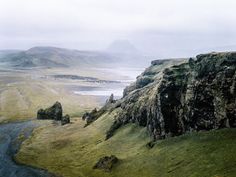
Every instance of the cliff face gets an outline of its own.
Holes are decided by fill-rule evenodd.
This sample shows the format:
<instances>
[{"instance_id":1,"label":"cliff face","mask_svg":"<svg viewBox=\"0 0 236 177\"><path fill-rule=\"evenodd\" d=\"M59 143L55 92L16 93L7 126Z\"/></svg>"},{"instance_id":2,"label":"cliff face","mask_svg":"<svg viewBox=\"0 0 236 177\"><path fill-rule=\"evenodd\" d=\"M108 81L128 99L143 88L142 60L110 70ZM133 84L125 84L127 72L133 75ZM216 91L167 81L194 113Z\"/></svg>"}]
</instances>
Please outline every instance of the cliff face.
<instances>
[{"instance_id":1,"label":"cliff face","mask_svg":"<svg viewBox=\"0 0 236 177\"><path fill-rule=\"evenodd\" d=\"M222 128L227 127L236 127L236 53L209 53L211 54L198 55L195 59L181 60L173 61L175 60L153 61L151 66L140 76L138 77L136 82L124 90L124 97L111 106L111 110L118 109L115 121L107 133L107 138L110 138L119 127L130 122L137 123L141 126L145 126L150 134L155 140L164 138L170 136L175 136L183 134L187 132Z\"/></svg>"}]
</instances>

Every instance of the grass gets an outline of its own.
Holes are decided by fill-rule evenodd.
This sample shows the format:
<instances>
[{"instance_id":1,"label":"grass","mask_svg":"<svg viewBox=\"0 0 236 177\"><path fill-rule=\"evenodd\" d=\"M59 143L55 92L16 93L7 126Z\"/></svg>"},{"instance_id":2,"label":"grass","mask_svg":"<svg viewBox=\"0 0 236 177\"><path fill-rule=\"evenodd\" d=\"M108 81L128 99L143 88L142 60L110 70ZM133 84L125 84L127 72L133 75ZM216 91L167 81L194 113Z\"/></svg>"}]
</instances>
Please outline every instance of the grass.
<instances>
[{"instance_id":1,"label":"grass","mask_svg":"<svg viewBox=\"0 0 236 177\"><path fill-rule=\"evenodd\" d=\"M63 107L63 112L72 116L72 117L77 116L83 114L84 110L93 107L97 105L95 99L88 96L73 95L64 89L63 90L63 86L57 85L58 86L53 85L56 83L35 81L31 80L26 80L17 84L7 85L0 87L4 90L0 94L0 123L13 121L17 121L36 117L37 110L41 108L45 108L52 105L57 101L61 102Z\"/></svg>"},{"instance_id":2,"label":"grass","mask_svg":"<svg viewBox=\"0 0 236 177\"><path fill-rule=\"evenodd\" d=\"M129 124L119 129L111 139L105 141L105 133L112 124L115 112L103 116L87 127L83 128L85 123L79 118L73 118L72 123L64 126L57 126L47 121L38 128L34 130L33 135L28 139L24 141L19 152L15 157L18 162L32 166L48 169L51 172L67 177L168 177L236 177L236 129L224 129L215 131L195 133L185 135L160 141L151 149L147 149L146 145L150 140L145 128L133 124ZM40 79L30 79L27 74L17 76L16 73L8 73L0 75L0 123L8 121L15 121L35 117L38 109L48 107L58 100L62 103L65 114L69 114L73 117L81 116L86 109L96 106L96 101L90 97L72 95L64 90L63 84L76 84L74 83L64 83L50 80L46 82ZM91 169L100 157L112 155L117 156L120 160L119 162L110 173L99 170ZM26 139L23 134L19 136L19 141ZM102 75L106 79L108 74ZM45 71L46 76L49 71ZM84 71L85 76L88 71ZM149 72L154 72L156 68L154 70Z\"/></svg>"},{"instance_id":3,"label":"grass","mask_svg":"<svg viewBox=\"0 0 236 177\"><path fill-rule=\"evenodd\" d=\"M159 141L155 145L152 149L148 149L146 145L150 140L145 128L140 127L134 124L129 124L121 128L111 139L104 141L106 131L112 123L115 112L105 115L87 127L83 129L84 123L80 118L74 119L72 124L61 126L57 126L50 124L46 125L35 130L32 137L24 142L16 158L18 162L31 165L42 168L46 168L50 171L65 177L122 177L126 176L131 177L211 177L236 177L236 129L225 129L206 132L194 133ZM115 155L121 160L110 173L99 170L92 169L93 165L97 162L100 157L111 154Z\"/></svg>"},{"instance_id":4,"label":"grass","mask_svg":"<svg viewBox=\"0 0 236 177\"><path fill-rule=\"evenodd\" d=\"M100 100L93 96L77 95L73 94L73 90L81 86L97 86L97 83L89 83L76 80L67 80L55 79L48 76L52 75L63 74L87 76L91 77L95 77L100 79L115 80L120 80L122 76L103 71L89 68L55 68L47 69L43 69L27 70L18 70L12 69L0 71L0 123L3 123L15 121L19 121L27 119L36 117L37 110L41 108L45 108L52 105L54 102L58 101L62 103L63 109L65 114L69 114L71 117L80 116L86 111L100 106Z\"/></svg>"}]
</instances>

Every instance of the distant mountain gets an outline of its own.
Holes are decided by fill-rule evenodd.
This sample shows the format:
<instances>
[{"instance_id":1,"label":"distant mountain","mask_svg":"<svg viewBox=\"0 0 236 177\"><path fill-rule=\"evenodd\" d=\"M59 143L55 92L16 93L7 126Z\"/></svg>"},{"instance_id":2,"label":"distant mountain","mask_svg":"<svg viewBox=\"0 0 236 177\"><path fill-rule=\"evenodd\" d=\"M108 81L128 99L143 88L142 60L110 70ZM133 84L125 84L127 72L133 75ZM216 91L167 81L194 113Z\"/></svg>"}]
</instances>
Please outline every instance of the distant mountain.
<instances>
[{"instance_id":1,"label":"distant mountain","mask_svg":"<svg viewBox=\"0 0 236 177\"><path fill-rule=\"evenodd\" d=\"M127 40L117 40L113 42L108 46L108 47L106 51L109 53L127 54L140 54L140 50L139 52L138 49L132 44Z\"/></svg>"},{"instance_id":2,"label":"distant mountain","mask_svg":"<svg viewBox=\"0 0 236 177\"><path fill-rule=\"evenodd\" d=\"M62 48L50 47L33 47L28 50L24 51L14 52L10 52L10 51L6 54L5 54L1 56L0 54L0 61L9 63L11 66L18 67L59 67L80 66L86 66L90 65L94 66L101 65L105 66L104 65L112 63L116 61L113 57L108 54L104 52L90 51L83 51L66 49Z\"/></svg>"},{"instance_id":3,"label":"distant mountain","mask_svg":"<svg viewBox=\"0 0 236 177\"><path fill-rule=\"evenodd\" d=\"M118 58L120 63L122 63L122 65L131 66L145 67L148 66L151 60L144 56L130 41L126 40L117 40L113 42L112 42L105 51L111 55Z\"/></svg>"},{"instance_id":4,"label":"distant mountain","mask_svg":"<svg viewBox=\"0 0 236 177\"><path fill-rule=\"evenodd\" d=\"M21 51L19 50L0 50L0 62L1 60L2 59L6 56L10 54L18 53Z\"/></svg>"}]
</instances>

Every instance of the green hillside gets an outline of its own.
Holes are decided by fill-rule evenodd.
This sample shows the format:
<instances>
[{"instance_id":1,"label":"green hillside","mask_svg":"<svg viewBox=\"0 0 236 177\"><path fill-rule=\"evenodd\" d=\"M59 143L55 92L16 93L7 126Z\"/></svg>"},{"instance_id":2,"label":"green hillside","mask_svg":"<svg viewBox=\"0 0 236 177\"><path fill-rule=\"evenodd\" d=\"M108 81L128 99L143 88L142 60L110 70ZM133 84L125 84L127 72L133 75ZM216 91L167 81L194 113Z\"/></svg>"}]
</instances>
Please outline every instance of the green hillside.
<instances>
[{"instance_id":1,"label":"green hillside","mask_svg":"<svg viewBox=\"0 0 236 177\"><path fill-rule=\"evenodd\" d=\"M236 129L224 129L205 132L193 133L157 141L154 147L150 149L146 145L150 140L145 128L140 127L134 124L128 124L123 127L110 139L105 141L105 133L113 121L114 112L109 115L105 115L97 120L88 127L83 128L84 122L79 118L72 119L73 123L65 126L54 126L50 124L35 130L32 137L24 142L19 153L17 154L16 158L18 162L38 167L47 169L51 172L67 177L122 177L126 176L131 177L216 177L234 177L236 174ZM120 160L110 172L92 169L93 165L97 162L100 157L111 154L116 155Z\"/></svg>"}]
</instances>

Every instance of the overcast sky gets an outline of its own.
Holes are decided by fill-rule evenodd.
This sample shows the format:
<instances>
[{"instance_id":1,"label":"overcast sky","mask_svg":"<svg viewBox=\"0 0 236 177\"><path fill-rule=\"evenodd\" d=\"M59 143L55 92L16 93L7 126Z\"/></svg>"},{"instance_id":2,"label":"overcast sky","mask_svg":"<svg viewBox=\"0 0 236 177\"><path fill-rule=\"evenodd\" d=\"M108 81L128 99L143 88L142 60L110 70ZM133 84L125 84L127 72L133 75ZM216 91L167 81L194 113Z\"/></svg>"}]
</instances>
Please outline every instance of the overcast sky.
<instances>
[{"instance_id":1,"label":"overcast sky","mask_svg":"<svg viewBox=\"0 0 236 177\"><path fill-rule=\"evenodd\" d=\"M87 50L101 50L106 49L111 42L115 40L126 39L136 46L142 52L149 55L156 55L162 57L192 56L199 52L204 52L216 50L236 50L236 0L0 0L0 49L26 49L35 46L53 46L78 49Z\"/></svg>"}]
</instances>

